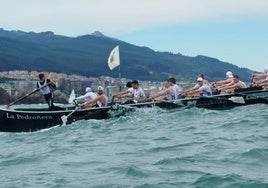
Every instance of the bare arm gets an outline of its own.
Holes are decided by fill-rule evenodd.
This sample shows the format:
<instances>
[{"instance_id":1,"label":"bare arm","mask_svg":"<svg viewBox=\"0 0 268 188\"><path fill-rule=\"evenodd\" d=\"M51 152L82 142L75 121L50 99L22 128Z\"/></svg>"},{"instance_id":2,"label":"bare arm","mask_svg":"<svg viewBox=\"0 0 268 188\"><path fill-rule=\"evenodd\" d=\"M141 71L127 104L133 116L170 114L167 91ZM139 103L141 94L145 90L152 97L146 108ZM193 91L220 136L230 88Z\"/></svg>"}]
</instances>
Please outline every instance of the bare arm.
<instances>
[{"instance_id":1,"label":"bare arm","mask_svg":"<svg viewBox=\"0 0 268 188\"><path fill-rule=\"evenodd\" d=\"M224 80L221 80L213 83L212 85L216 87L221 87L223 85L228 84L232 82L232 79L228 79Z\"/></svg>"},{"instance_id":2,"label":"bare arm","mask_svg":"<svg viewBox=\"0 0 268 188\"><path fill-rule=\"evenodd\" d=\"M164 89L160 91L153 94L152 93L150 97L152 98L156 98L160 96L165 95L167 93L167 89Z\"/></svg>"},{"instance_id":3,"label":"bare arm","mask_svg":"<svg viewBox=\"0 0 268 188\"><path fill-rule=\"evenodd\" d=\"M252 74L252 78L264 78L268 77L268 74L264 73L260 73L262 74Z\"/></svg>"},{"instance_id":4,"label":"bare arm","mask_svg":"<svg viewBox=\"0 0 268 188\"><path fill-rule=\"evenodd\" d=\"M101 101L102 101L104 97L101 95L99 96L98 96L85 102L81 104L81 108L85 108L92 107L93 104L100 100Z\"/></svg>"},{"instance_id":5,"label":"bare arm","mask_svg":"<svg viewBox=\"0 0 268 188\"><path fill-rule=\"evenodd\" d=\"M165 89L164 89L156 93L151 95L150 97L153 99L164 95L166 94L170 94L170 95L174 96L175 94L172 88L170 87Z\"/></svg>"},{"instance_id":6,"label":"bare arm","mask_svg":"<svg viewBox=\"0 0 268 188\"><path fill-rule=\"evenodd\" d=\"M126 91L122 91L118 93L113 95L112 97L119 97L120 98L125 96L130 93L129 92L128 90L124 90Z\"/></svg>"},{"instance_id":7,"label":"bare arm","mask_svg":"<svg viewBox=\"0 0 268 188\"><path fill-rule=\"evenodd\" d=\"M244 88L243 84L239 82L237 83L235 83L229 84L222 88L221 90L226 92L226 91L230 90L234 90L236 88Z\"/></svg>"},{"instance_id":8,"label":"bare arm","mask_svg":"<svg viewBox=\"0 0 268 188\"><path fill-rule=\"evenodd\" d=\"M190 95L194 95L198 93L199 92L198 89L200 87L193 88L195 87L191 88L190 88L186 90L182 93L182 95L189 96Z\"/></svg>"}]
</instances>

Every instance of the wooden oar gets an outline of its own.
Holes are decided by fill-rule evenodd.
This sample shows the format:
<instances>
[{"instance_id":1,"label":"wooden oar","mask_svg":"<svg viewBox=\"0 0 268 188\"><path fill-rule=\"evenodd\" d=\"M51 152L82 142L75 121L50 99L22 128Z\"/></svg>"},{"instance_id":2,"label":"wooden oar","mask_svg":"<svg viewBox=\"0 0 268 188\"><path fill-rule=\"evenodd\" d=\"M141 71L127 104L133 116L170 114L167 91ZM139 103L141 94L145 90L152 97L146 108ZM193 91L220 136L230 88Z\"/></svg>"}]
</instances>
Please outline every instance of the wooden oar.
<instances>
[{"instance_id":1,"label":"wooden oar","mask_svg":"<svg viewBox=\"0 0 268 188\"><path fill-rule=\"evenodd\" d=\"M228 96L230 97L226 96L226 98L223 94L222 96L218 95L219 96L210 96L206 98L212 98L212 99L214 98L224 100L229 100L233 102L234 103L245 104L245 101L243 97L241 96Z\"/></svg>"},{"instance_id":2,"label":"wooden oar","mask_svg":"<svg viewBox=\"0 0 268 188\"><path fill-rule=\"evenodd\" d=\"M6 108L8 108L16 103L21 101L31 95L35 93L45 87L49 85L48 83L47 85L45 85L32 91L33 92L29 93L26 95L10 103L6 105Z\"/></svg>"},{"instance_id":3,"label":"wooden oar","mask_svg":"<svg viewBox=\"0 0 268 188\"><path fill-rule=\"evenodd\" d=\"M244 100L243 96L230 96L227 94L228 95L222 94L224 95L215 95L204 97L200 96L202 97L199 96L191 98L187 98L174 100L175 104L176 103L184 101L191 101L200 99L205 98L210 99L214 99L229 100L233 102L234 103L236 103L245 104L245 100Z\"/></svg>"},{"instance_id":4,"label":"wooden oar","mask_svg":"<svg viewBox=\"0 0 268 188\"><path fill-rule=\"evenodd\" d=\"M111 106L115 105L114 104L114 99L115 97L113 95L111 102Z\"/></svg>"},{"instance_id":5,"label":"wooden oar","mask_svg":"<svg viewBox=\"0 0 268 188\"><path fill-rule=\"evenodd\" d=\"M66 125L67 122L69 117L73 114L80 109L80 108L76 100L73 100L73 102L74 102L76 106L75 110L74 110L66 116L66 115L61 116L61 119L63 123L63 125Z\"/></svg>"},{"instance_id":6,"label":"wooden oar","mask_svg":"<svg viewBox=\"0 0 268 188\"><path fill-rule=\"evenodd\" d=\"M241 96L232 96L229 98L227 99L231 101L234 103L245 104L245 101L243 97Z\"/></svg>"},{"instance_id":7,"label":"wooden oar","mask_svg":"<svg viewBox=\"0 0 268 188\"><path fill-rule=\"evenodd\" d=\"M77 107L76 106L75 110L74 110L66 116L66 115L61 116L61 119L63 123L63 125L66 125L67 122L69 117L81 108Z\"/></svg>"}]
</instances>

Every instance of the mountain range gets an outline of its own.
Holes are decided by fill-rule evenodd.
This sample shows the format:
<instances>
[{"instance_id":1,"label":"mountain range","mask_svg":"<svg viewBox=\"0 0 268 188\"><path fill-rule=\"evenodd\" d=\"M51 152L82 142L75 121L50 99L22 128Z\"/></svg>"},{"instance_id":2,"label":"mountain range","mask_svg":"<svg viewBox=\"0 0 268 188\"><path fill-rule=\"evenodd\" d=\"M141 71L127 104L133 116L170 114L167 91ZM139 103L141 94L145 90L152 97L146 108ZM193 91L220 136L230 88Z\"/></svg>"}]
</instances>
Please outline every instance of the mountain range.
<instances>
[{"instance_id":1,"label":"mountain range","mask_svg":"<svg viewBox=\"0 0 268 188\"><path fill-rule=\"evenodd\" d=\"M227 62L223 62L215 58L199 55L193 57L185 56L179 53L161 52L155 51L147 47L138 46L113 38L104 35L98 31L91 34L76 37L72 37L57 35L50 31L38 33L19 31L8 31L0 28L0 71L19 70L59 72L70 74L77 74L90 77L97 77L105 75L114 77L118 77L119 71L119 66L112 71L108 68L107 61L109 55L111 51L115 46L119 45L120 51L120 68L121 76L130 79L160 81L172 76L179 80L191 79L194 80L199 73L205 74L206 78L213 81L225 78L225 71L231 71L238 75L244 81L249 81L251 73L255 72L246 68L242 68Z\"/></svg>"}]
</instances>

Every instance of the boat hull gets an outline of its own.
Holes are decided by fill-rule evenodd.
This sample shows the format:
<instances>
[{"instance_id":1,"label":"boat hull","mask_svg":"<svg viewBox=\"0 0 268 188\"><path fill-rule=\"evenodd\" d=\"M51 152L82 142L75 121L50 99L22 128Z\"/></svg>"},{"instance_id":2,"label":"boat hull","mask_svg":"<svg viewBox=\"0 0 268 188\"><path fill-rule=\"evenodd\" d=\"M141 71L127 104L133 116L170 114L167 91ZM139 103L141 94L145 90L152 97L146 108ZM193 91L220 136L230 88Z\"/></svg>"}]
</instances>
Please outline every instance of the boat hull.
<instances>
[{"instance_id":1,"label":"boat hull","mask_svg":"<svg viewBox=\"0 0 268 188\"><path fill-rule=\"evenodd\" d=\"M20 109L16 110L0 108L0 131L5 132L28 132L40 130L63 124L61 117L65 115L66 116L75 110L70 109L57 111L51 111L40 109L41 110L34 109ZM96 108L80 110L75 111L68 119L67 124L75 121L81 119L105 119L110 117L109 111L111 107L106 107L102 108Z\"/></svg>"},{"instance_id":2,"label":"boat hull","mask_svg":"<svg viewBox=\"0 0 268 188\"><path fill-rule=\"evenodd\" d=\"M247 90L238 92L231 94L220 95L216 96L206 97L201 97L196 100L196 104L195 106L199 108L216 109L229 109L234 107L241 106L256 104L260 104L260 103L264 104L268 104L268 90L266 89L256 90L252 89L252 90L247 89Z\"/></svg>"}]
</instances>

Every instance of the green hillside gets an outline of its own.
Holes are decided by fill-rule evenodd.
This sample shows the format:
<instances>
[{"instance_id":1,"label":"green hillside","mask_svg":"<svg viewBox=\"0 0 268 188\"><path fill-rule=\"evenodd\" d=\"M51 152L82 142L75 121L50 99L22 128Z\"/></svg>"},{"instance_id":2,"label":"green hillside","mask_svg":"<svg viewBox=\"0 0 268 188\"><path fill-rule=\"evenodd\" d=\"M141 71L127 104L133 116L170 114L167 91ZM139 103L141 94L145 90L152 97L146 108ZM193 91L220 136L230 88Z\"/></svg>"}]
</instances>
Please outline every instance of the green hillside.
<instances>
[{"instance_id":1,"label":"green hillside","mask_svg":"<svg viewBox=\"0 0 268 188\"><path fill-rule=\"evenodd\" d=\"M170 76L174 76L178 79L183 80L183 78L195 78L198 73L204 73L209 80L215 80L222 79L225 75L226 71L231 70L234 74L238 74L242 80L249 81L251 71L245 68L241 68L226 62L222 62L217 59L203 56L201 55L194 57L183 56L182 54L175 54L164 52L157 52L145 47L136 46L119 40L107 37L99 33L91 35L87 35L76 37L69 37L56 35L52 32L35 33L31 32L27 33L22 31L7 31L0 28L0 71L15 70L29 70L63 72L69 74L77 74L95 77L105 75L114 77L118 77L118 67L111 72L107 65L107 60L111 50L117 45L120 47L121 75L129 79L152 80L162 80Z\"/></svg>"}]
</instances>

